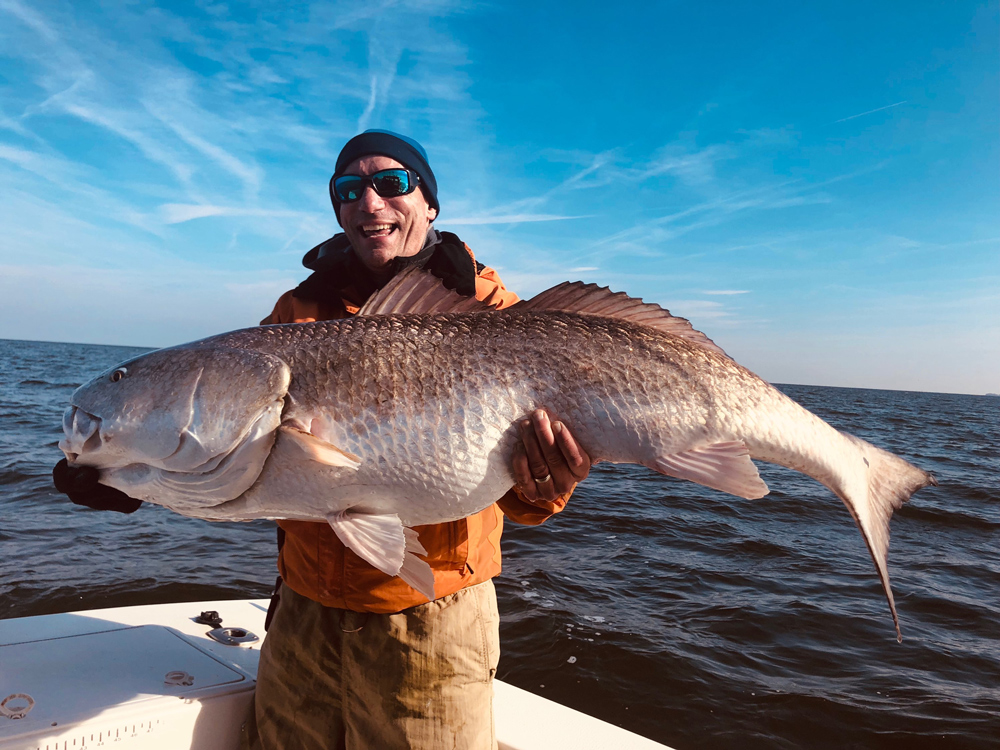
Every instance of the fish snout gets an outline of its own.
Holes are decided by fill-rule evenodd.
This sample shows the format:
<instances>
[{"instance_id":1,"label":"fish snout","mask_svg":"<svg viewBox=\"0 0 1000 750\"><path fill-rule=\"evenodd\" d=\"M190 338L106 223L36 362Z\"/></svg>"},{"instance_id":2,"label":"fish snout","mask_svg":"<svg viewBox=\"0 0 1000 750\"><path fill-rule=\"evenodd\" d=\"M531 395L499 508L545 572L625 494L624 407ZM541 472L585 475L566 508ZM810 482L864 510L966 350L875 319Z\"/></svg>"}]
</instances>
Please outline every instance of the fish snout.
<instances>
[{"instance_id":1,"label":"fish snout","mask_svg":"<svg viewBox=\"0 0 1000 750\"><path fill-rule=\"evenodd\" d=\"M101 447L102 441L100 433L101 419L72 404L64 413L63 422L64 438L59 442L58 446L65 454L69 462L76 464L83 454L95 452Z\"/></svg>"}]
</instances>

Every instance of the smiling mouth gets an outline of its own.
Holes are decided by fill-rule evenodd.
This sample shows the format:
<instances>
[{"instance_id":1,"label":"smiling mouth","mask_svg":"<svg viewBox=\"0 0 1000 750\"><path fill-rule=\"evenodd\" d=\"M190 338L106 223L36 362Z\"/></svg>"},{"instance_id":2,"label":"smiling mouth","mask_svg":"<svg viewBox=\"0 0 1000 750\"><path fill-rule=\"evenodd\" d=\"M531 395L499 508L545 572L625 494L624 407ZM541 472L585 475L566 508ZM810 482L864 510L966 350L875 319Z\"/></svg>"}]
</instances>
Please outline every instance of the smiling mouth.
<instances>
[{"instance_id":1,"label":"smiling mouth","mask_svg":"<svg viewBox=\"0 0 1000 750\"><path fill-rule=\"evenodd\" d=\"M395 232L398 228L396 224L392 223L374 223L370 224L364 224L359 227L361 233L365 238L386 237Z\"/></svg>"}]
</instances>

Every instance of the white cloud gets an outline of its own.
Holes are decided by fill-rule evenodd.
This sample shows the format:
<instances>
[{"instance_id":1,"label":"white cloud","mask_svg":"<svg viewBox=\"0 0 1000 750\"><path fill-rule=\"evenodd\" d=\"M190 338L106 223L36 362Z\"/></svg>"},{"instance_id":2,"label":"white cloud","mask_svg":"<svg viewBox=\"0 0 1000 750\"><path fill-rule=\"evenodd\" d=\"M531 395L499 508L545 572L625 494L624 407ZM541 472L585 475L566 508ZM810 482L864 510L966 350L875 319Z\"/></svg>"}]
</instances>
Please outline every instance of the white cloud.
<instances>
[{"instance_id":1,"label":"white cloud","mask_svg":"<svg viewBox=\"0 0 1000 750\"><path fill-rule=\"evenodd\" d=\"M847 121L866 116L867 115L897 107L907 103L907 99L902 101L873 109L836 120L834 123L835 124Z\"/></svg>"},{"instance_id":2,"label":"white cloud","mask_svg":"<svg viewBox=\"0 0 1000 750\"><path fill-rule=\"evenodd\" d=\"M175 224L190 221L195 219L216 216L231 215L232 208L211 205L171 204L163 204L159 208L163 221L168 224Z\"/></svg>"},{"instance_id":3,"label":"white cloud","mask_svg":"<svg viewBox=\"0 0 1000 750\"><path fill-rule=\"evenodd\" d=\"M378 88L378 75L371 75L370 93L368 102L358 121L357 128L357 132L362 132L368 129L368 125L375 108L377 100Z\"/></svg>"},{"instance_id":4,"label":"white cloud","mask_svg":"<svg viewBox=\"0 0 1000 750\"><path fill-rule=\"evenodd\" d=\"M58 34L46 23L43 17L32 9L15 0L3 0L0 3L0 9L13 15L24 23L50 43L56 43L59 39Z\"/></svg>"},{"instance_id":5,"label":"white cloud","mask_svg":"<svg viewBox=\"0 0 1000 750\"><path fill-rule=\"evenodd\" d=\"M692 151L686 145L677 143L662 148L640 171L640 179L646 179L665 174L673 174L689 185L698 187L711 184L715 179L715 164L721 160L734 158L735 154L732 148L719 144Z\"/></svg>"},{"instance_id":6,"label":"white cloud","mask_svg":"<svg viewBox=\"0 0 1000 750\"><path fill-rule=\"evenodd\" d=\"M224 149L196 134L155 105L147 103L146 107L154 116L177 134L183 142L214 161L226 171L235 176L243 182L248 196L253 197L258 193L263 179L262 169L255 165L247 165Z\"/></svg>"},{"instance_id":7,"label":"white cloud","mask_svg":"<svg viewBox=\"0 0 1000 750\"><path fill-rule=\"evenodd\" d=\"M445 223L456 225L480 225L511 224L571 220L575 219L588 218L587 216L566 216L547 214L534 214L525 213L521 214L492 215L461 217L454 218L448 217Z\"/></svg>"},{"instance_id":8,"label":"white cloud","mask_svg":"<svg viewBox=\"0 0 1000 750\"><path fill-rule=\"evenodd\" d=\"M161 145L161 141L136 128L129 127L126 123L129 118L127 114L64 101L58 102L64 111L90 123L100 126L132 143L148 158L172 172L180 182L187 183L192 179L193 168L181 161L177 153L167 150Z\"/></svg>"},{"instance_id":9,"label":"white cloud","mask_svg":"<svg viewBox=\"0 0 1000 750\"><path fill-rule=\"evenodd\" d=\"M687 318L692 321L700 319L711 319L715 320L730 317L731 313L727 311L722 303L718 302L703 300L677 299L670 302L669 308L672 314Z\"/></svg>"},{"instance_id":10,"label":"white cloud","mask_svg":"<svg viewBox=\"0 0 1000 750\"><path fill-rule=\"evenodd\" d=\"M162 204L159 209L164 222L168 224L178 224L196 219L216 216L237 217L275 217L298 218L315 218L315 215L308 212L280 209L270 209L247 207L210 205L204 204Z\"/></svg>"}]
</instances>

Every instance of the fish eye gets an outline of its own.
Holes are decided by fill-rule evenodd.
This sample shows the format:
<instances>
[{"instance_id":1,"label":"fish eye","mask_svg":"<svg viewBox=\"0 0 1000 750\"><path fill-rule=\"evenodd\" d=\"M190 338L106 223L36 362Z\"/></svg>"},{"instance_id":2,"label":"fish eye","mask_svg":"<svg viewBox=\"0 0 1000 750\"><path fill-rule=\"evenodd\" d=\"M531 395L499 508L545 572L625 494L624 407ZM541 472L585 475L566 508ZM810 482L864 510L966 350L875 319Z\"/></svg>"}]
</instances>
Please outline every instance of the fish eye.
<instances>
[{"instance_id":1,"label":"fish eye","mask_svg":"<svg viewBox=\"0 0 1000 750\"><path fill-rule=\"evenodd\" d=\"M124 367L120 367L115 370L110 376L110 382L117 382L121 380L127 373L127 369Z\"/></svg>"}]
</instances>

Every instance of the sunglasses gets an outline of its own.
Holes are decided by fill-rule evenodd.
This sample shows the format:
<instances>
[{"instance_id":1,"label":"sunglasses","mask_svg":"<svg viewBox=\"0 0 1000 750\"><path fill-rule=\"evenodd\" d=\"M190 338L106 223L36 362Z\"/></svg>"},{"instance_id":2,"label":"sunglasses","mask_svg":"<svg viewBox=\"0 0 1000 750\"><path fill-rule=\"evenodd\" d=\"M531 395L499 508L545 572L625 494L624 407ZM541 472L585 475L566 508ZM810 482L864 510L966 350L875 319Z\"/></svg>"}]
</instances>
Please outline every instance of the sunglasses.
<instances>
[{"instance_id":1,"label":"sunglasses","mask_svg":"<svg viewBox=\"0 0 1000 750\"><path fill-rule=\"evenodd\" d=\"M362 196L366 187L370 185L379 197L392 198L412 193L420 181L417 173L407 169L384 169L369 176L349 175L343 175L333 180L330 188L340 203L349 203L359 200Z\"/></svg>"}]
</instances>

